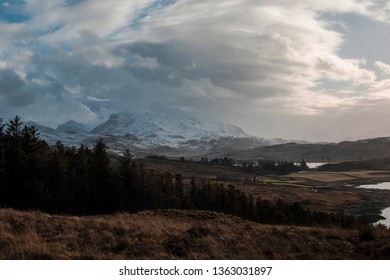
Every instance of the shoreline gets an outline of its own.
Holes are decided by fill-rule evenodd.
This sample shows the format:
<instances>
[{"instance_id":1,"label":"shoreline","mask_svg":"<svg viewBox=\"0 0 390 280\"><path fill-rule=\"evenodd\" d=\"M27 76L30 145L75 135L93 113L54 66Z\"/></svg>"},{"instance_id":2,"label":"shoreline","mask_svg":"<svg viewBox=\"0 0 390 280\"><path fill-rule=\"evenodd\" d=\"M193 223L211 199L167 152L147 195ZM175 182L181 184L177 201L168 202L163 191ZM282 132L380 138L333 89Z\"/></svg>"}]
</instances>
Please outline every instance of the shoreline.
<instances>
[{"instance_id":1,"label":"shoreline","mask_svg":"<svg viewBox=\"0 0 390 280\"><path fill-rule=\"evenodd\" d=\"M374 185L382 183L390 182L390 177L383 177L379 178L358 178L346 181L333 182L325 185L335 187L348 187L358 189L363 192L369 197L363 200L363 204L359 207L361 212L363 213L361 216L367 219L367 221L374 224L380 222L381 220L385 220L389 219L382 215L384 209L390 208L390 189L363 188L358 186L365 185ZM375 195L383 194L384 192L388 193L389 198L383 200L389 200L388 203L381 203L381 205L378 205L376 200L370 196ZM367 203L370 205L363 205Z\"/></svg>"},{"instance_id":2,"label":"shoreline","mask_svg":"<svg viewBox=\"0 0 390 280\"><path fill-rule=\"evenodd\" d=\"M300 178L307 180L307 186L310 186L314 190L324 193L328 191L336 192L335 195L345 192L347 190L348 194L352 192L360 196L360 200L353 202L345 202L339 205L343 211L353 215L353 216L366 218L371 223L375 223L387 218L382 215L383 210L390 207L390 189L362 188L358 186L367 185L372 185L389 182L390 184L390 179L389 172L379 171L368 171L330 172L313 171L305 173L305 175L297 174L288 175L285 177Z\"/></svg>"}]
</instances>

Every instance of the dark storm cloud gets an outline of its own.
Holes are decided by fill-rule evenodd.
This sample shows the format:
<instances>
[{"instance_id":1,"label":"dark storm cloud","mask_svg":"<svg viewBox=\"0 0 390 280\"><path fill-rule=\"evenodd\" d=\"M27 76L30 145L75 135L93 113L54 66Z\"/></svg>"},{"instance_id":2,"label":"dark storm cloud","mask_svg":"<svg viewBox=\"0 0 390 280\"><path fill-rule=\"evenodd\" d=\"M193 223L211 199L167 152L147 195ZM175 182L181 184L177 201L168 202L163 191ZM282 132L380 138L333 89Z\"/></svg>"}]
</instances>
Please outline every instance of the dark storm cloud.
<instances>
[{"instance_id":1,"label":"dark storm cloud","mask_svg":"<svg viewBox=\"0 0 390 280\"><path fill-rule=\"evenodd\" d=\"M180 44L156 43L149 43L143 42L121 46L114 50L115 54L126 59L124 66L132 75L145 82L156 81L170 86L177 87L183 85L183 79L191 80L208 79L217 87L228 88L239 93L260 96L260 95L267 96L271 95L275 92L264 86L264 91L259 90L259 86L253 86L251 82L259 82L267 78L267 73L277 66L269 65L270 66L244 63L230 63L221 59L217 60L204 61L203 54L199 54L199 50L192 49L186 46L181 46ZM154 58L158 64L158 67L154 68L141 67L132 61L134 55L144 58ZM234 56L234 50L226 51L226 56Z\"/></svg>"},{"instance_id":2,"label":"dark storm cloud","mask_svg":"<svg viewBox=\"0 0 390 280\"><path fill-rule=\"evenodd\" d=\"M34 96L28 89L25 83L13 70L9 69L0 70L0 94L6 101L8 106L21 107L30 104L34 101Z\"/></svg>"}]
</instances>

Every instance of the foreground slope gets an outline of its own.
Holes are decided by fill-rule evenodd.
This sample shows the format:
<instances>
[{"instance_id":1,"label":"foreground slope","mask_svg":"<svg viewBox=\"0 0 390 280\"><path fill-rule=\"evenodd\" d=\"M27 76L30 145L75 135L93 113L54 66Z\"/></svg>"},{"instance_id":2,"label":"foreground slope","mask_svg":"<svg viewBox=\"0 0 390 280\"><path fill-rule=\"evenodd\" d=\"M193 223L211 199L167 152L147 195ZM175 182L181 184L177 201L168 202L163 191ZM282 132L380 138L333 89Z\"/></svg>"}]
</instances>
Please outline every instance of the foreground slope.
<instances>
[{"instance_id":1,"label":"foreground slope","mask_svg":"<svg viewBox=\"0 0 390 280\"><path fill-rule=\"evenodd\" d=\"M0 212L0 259L7 259L390 259L390 231L383 228L360 229L316 228L264 225L246 221L238 218L218 213L205 211L184 211L172 210L143 212L136 214L119 214L107 216L77 217L53 216L36 212L21 212L3 208Z\"/></svg>"}]
</instances>

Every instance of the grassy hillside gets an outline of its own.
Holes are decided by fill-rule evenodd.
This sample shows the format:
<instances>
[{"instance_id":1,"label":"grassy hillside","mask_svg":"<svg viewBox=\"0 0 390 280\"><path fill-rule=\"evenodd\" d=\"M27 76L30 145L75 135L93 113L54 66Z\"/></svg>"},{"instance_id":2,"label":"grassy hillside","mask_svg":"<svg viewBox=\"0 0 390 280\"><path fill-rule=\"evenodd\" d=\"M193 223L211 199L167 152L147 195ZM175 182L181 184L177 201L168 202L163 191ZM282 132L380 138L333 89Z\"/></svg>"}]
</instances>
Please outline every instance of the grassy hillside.
<instances>
[{"instance_id":1,"label":"grassy hillside","mask_svg":"<svg viewBox=\"0 0 390 280\"><path fill-rule=\"evenodd\" d=\"M187 211L171 210L142 212L134 215L124 214L85 217L65 216L53 216L37 212L22 212L3 208L0 212L0 259L7 259L390 259L390 230L376 227L361 229L318 228L265 225L250 222L234 217L207 211Z\"/></svg>"}]
</instances>

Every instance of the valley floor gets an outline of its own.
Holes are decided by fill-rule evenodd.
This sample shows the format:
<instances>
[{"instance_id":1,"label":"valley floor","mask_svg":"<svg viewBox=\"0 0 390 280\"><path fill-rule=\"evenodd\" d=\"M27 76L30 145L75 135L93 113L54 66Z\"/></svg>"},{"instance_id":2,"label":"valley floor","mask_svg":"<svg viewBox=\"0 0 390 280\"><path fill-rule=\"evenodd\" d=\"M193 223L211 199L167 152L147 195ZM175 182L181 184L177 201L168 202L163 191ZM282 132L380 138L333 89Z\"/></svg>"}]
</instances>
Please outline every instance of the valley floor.
<instances>
[{"instance_id":1,"label":"valley floor","mask_svg":"<svg viewBox=\"0 0 390 280\"><path fill-rule=\"evenodd\" d=\"M142 159L138 162L141 162L148 168L163 172L180 173L188 181L193 177L198 180L209 180L219 182L226 185L231 184L251 195L256 198L264 199L274 201L281 199L287 202L292 203L298 202L304 207L313 211L324 211L330 213L337 213L341 211L349 215L360 216L364 216L372 222L378 221L382 210L390 206L390 190L363 189L353 187L362 184L368 184L386 181L390 181L390 171L379 171L365 170L349 172L318 172L314 171L297 173L279 176L259 176L255 173L244 172L239 168L214 165L206 165L183 163L178 161L164 160ZM314 189L316 186L321 188Z\"/></svg>"},{"instance_id":2,"label":"valley floor","mask_svg":"<svg viewBox=\"0 0 390 280\"><path fill-rule=\"evenodd\" d=\"M166 210L162 211L148 211L135 214L122 214L82 217L49 215L38 212L23 212L10 209L0 209L0 259L175 259L390 259L390 230L383 227L371 227L363 229L352 229L305 227L296 227L277 225L263 225L218 213L205 211Z\"/></svg>"}]
</instances>

